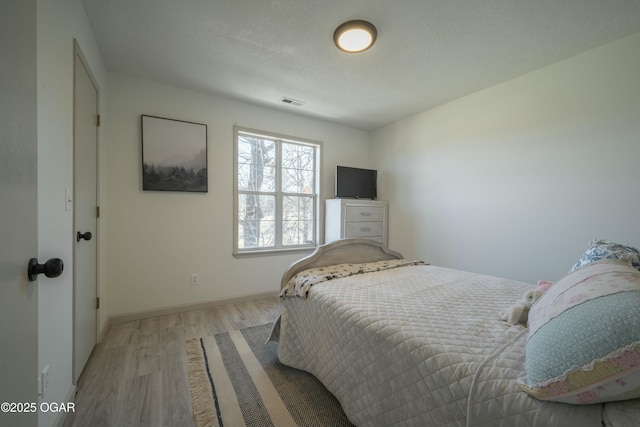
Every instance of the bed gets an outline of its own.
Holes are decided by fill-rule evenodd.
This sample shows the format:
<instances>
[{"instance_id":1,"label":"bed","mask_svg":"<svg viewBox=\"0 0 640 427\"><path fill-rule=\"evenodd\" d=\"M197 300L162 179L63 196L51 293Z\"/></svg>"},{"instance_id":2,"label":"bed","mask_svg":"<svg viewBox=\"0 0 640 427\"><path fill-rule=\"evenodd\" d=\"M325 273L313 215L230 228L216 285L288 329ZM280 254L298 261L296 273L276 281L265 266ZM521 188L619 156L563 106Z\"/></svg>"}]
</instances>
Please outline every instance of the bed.
<instances>
[{"instance_id":1,"label":"bed","mask_svg":"<svg viewBox=\"0 0 640 427\"><path fill-rule=\"evenodd\" d=\"M375 426L480 426L600 427L604 424L617 427L616 418L638 410L637 401L613 405L607 414L605 404L575 405L539 400L522 391L521 379L525 374L525 359L527 328L523 325L507 325L498 314L536 285L435 266L409 260L373 241L362 239L344 239L320 247L312 254L291 265L282 278L281 313L274 326L271 338L278 341L278 358L283 364L310 372L338 399L351 422L360 427ZM349 271L350 263L360 272ZM291 286L293 277L298 285Z\"/></svg>"}]
</instances>

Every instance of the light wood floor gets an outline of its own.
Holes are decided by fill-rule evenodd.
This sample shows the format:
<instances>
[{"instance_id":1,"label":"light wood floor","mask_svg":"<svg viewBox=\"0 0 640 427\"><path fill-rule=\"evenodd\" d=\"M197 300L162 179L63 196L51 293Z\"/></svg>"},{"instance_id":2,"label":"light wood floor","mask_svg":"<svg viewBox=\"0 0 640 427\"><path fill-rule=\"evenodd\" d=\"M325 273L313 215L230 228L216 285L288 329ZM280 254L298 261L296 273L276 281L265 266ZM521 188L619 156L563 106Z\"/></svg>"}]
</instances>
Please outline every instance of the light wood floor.
<instances>
[{"instance_id":1,"label":"light wood floor","mask_svg":"<svg viewBox=\"0 0 640 427\"><path fill-rule=\"evenodd\" d=\"M186 339L194 337L201 337L251 326L273 322L276 318L279 306L277 297L217 306L204 309L111 325L106 333L102 342L94 350L78 382L75 408L77 412L67 414L63 427L130 426L152 426L189 427L194 426L188 376L186 349Z\"/></svg>"}]
</instances>

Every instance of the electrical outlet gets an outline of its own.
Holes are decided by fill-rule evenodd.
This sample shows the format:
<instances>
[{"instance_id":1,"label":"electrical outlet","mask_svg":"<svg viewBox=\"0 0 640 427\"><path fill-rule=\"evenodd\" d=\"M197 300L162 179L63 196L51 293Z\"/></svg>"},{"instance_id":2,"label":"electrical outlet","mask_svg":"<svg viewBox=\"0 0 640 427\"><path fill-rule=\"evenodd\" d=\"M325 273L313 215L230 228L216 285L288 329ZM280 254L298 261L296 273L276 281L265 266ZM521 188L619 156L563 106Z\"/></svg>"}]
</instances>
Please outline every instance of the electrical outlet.
<instances>
[{"instance_id":1,"label":"electrical outlet","mask_svg":"<svg viewBox=\"0 0 640 427\"><path fill-rule=\"evenodd\" d=\"M191 284L192 286L196 286L199 285L199 275L196 273L195 273L191 275Z\"/></svg>"},{"instance_id":2,"label":"electrical outlet","mask_svg":"<svg viewBox=\"0 0 640 427\"><path fill-rule=\"evenodd\" d=\"M42 370L44 371L41 372L39 384L40 382L40 394L43 400L46 399L49 387L49 365L48 365Z\"/></svg>"}]
</instances>

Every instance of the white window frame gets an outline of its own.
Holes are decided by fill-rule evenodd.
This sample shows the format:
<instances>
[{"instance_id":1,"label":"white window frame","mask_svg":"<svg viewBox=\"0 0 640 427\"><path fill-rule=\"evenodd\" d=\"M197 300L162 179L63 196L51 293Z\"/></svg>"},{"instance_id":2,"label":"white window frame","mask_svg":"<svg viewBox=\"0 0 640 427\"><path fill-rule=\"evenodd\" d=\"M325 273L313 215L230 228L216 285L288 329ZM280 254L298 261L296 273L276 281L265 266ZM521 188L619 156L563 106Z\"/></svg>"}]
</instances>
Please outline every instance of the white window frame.
<instances>
[{"instance_id":1,"label":"white window frame","mask_svg":"<svg viewBox=\"0 0 640 427\"><path fill-rule=\"evenodd\" d=\"M294 137L271 132L252 129L238 126L234 126L233 173L233 256L248 256L305 251L316 248L320 243L320 199L322 142L298 137ZM282 228L283 216L282 209L284 196L302 196L309 197L309 193L286 193L282 191L280 178L282 169L281 146L282 142L314 147L315 185L314 192L311 196L314 204L313 212L314 236L312 243L299 245L282 245L282 238L283 232ZM242 191L238 189L238 144L240 134L250 135L272 140L276 145L276 190L271 192ZM240 248L238 243L239 235L239 195L248 193L271 195L275 196L276 201L275 206L275 246L251 248Z\"/></svg>"}]
</instances>

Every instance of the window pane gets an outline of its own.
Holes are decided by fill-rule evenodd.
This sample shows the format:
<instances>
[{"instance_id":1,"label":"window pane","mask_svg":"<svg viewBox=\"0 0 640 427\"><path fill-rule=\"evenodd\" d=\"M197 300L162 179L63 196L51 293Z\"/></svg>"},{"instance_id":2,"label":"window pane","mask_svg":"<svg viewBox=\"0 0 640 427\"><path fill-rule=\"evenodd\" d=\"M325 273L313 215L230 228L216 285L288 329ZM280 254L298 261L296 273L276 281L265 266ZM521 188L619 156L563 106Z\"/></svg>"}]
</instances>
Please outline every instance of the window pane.
<instances>
[{"instance_id":1,"label":"window pane","mask_svg":"<svg viewBox=\"0 0 640 427\"><path fill-rule=\"evenodd\" d=\"M238 140L238 190L271 192L275 191L275 145L274 141L245 135L239 135Z\"/></svg>"},{"instance_id":2,"label":"window pane","mask_svg":"<svg viewBox=\"0 0 640 427\"><path fill-rule=\"evenodd\" d=\"M282 143L282 191L289 193L300 193L313 194L315 189L314 186L315 169L314 154L314 147L287 143Z\"/></svg>"},{"instance_id":3,"label":"window pane","mask_svg":"<svg viewBox=\"0 0 640 427\"><path fill-rule=\"evenodd\" d=\"M259 132L245 131L236 128L236 153L235 164L237 172L235 192L238 203L234 227L234 231L237 236L234 246L234 251L248 251L259 249L278 249L295 246L309 246L316 245L318 196L317 170L320 146L311 142L299 141Z\"/></svg>"},{"instance_id":4,"label":"window pane","mask_svg":"<svg viewBox=\"0 0 640 427\"><path fill-rule=\"evenodd\" d=\"M314 197L309 197L285 196L283 199L283 231L282 242L284 246L309 244L313 244L315 240L314 213Z\"/></svg>"},{"instance_id":5,"label":"window pane","mask_svg":"<svg viewBox=\"0 0 640 427\"><path fill-rule=\"evenodd\" d=\"M249 248L272 247L275 245L275 197L271 196L250 194L239 194L238 207L238 248Z\"/></svg>"}]
</instances>

